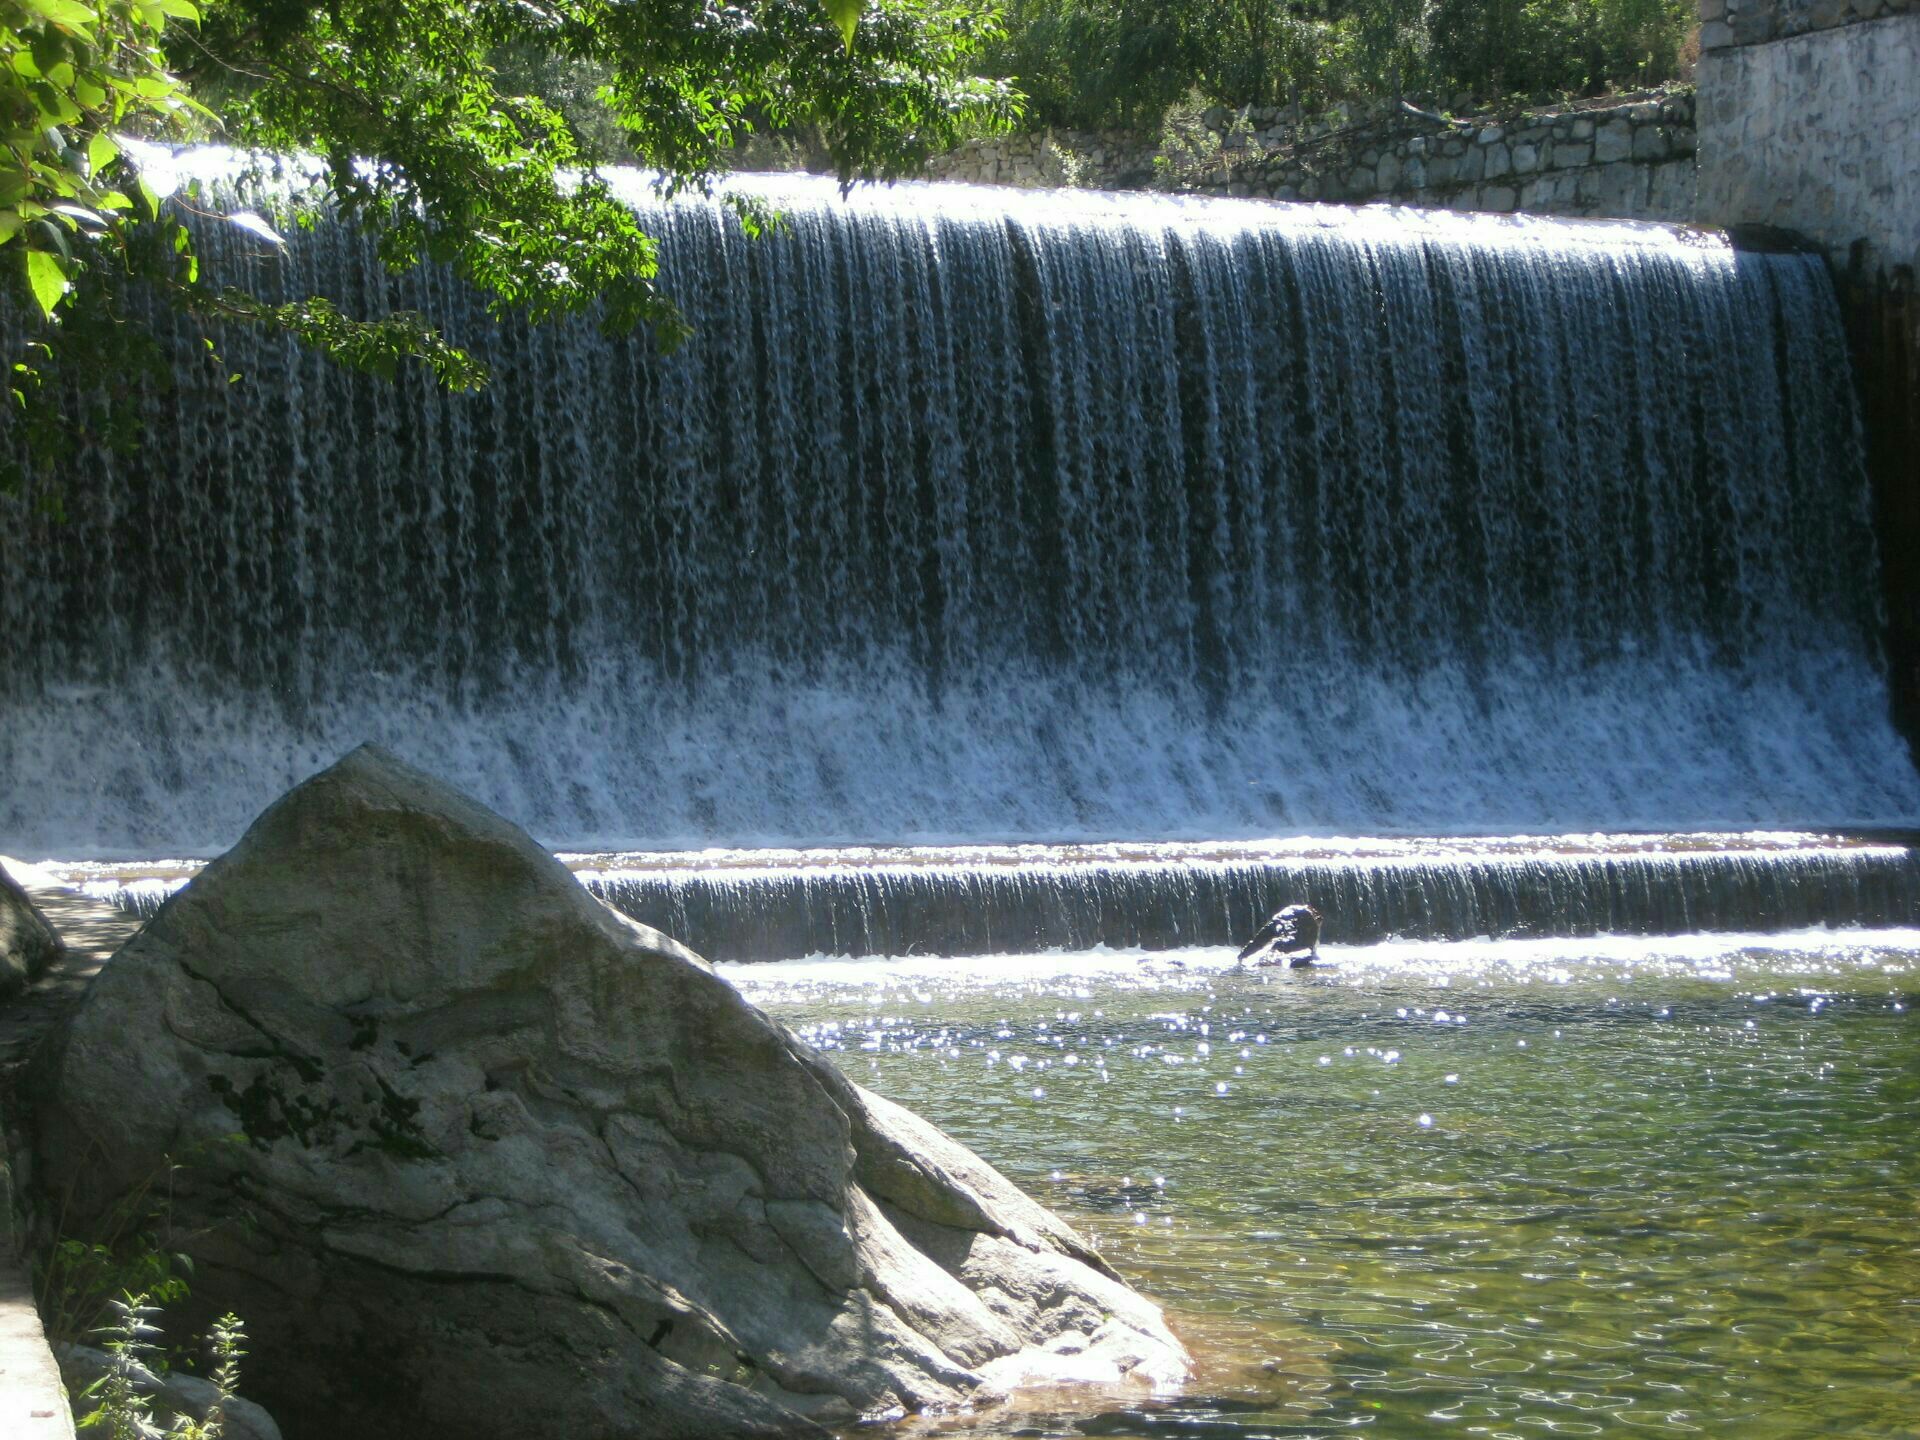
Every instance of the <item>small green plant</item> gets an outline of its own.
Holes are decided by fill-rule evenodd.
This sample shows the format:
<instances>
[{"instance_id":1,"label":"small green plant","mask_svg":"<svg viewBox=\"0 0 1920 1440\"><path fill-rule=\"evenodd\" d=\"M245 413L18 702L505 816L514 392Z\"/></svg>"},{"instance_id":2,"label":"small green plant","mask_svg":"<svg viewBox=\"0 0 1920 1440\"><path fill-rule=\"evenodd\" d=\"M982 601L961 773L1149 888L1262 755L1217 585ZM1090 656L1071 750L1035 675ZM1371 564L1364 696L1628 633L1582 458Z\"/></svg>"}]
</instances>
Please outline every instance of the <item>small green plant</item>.
<instances>
[{"instance_id":1,"label":"small green plant","mask_svg":"<svg viewBox=\"0 0 1920 1440\"><path fill-rule=\"evenodd\" d=\"M174 1304L187 1297L191 1258L171 1247L170 1196L173 1176L180 1166L169 1158L118 1200L101 1224L84 1240L67 1233L71 1195L64 1197L56 1228L61 1235L40 1258L35 1297L49 1339L56 1343L75 1342L109 1328L119 1298L134 1293L157 1304Z\"/></svg>"},{"instance_id":2,"label":"small green plant","mask_svg":"<svg viewBox=\"0 0 1920 1440\"><path fill-rule=\"evenodd\" d=\"M173 1416L164 1427L155 1419L150 1362L159 1361L161 1328L153 1322L161 1311L146 1295L129 1292L107 1303L114 1319L98 1331L110 1363L105 1373L77 1396L76 1412L91 1402L92 1408L78 1417L76 1429L102 1431L108 1440L223 1440L226 1407L236 1393L246 1337L240 1319L229 1312L216 1321L208 1338L214 1367L209 1376L217 1395L201 1419L183 1414Z\"/></svg>"}]
</instances>

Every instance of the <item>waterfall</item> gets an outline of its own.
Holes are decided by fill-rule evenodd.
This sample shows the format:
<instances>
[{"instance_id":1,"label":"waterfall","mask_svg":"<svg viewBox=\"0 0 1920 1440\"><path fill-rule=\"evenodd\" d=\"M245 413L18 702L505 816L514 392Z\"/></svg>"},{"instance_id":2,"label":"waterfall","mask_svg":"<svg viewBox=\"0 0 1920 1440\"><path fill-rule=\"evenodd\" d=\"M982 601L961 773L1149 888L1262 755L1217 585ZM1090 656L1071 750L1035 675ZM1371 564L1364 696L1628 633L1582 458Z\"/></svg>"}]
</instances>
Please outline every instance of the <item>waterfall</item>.
<instances>
[{"instance_id":1,"label":"waterfall","mask_svg":"<svg viewBox=\"0 0 1920 1440\"><path fill-rule=\"evenodd\" d=\"M1920 864L1905 846L1875 848L1646 854L1311 860L1292 863L1155 862L1033 865L880 866L604 873L583 876L590 889L614 907L686 942L710 959L755 961L815 955L990 954L1106 946L1153 951L1193 946L1239 946L1282 904L1309 900L1331 919L1323 939L1332 946L1393 938L1432 939L1678 935L1704 931L1776 932L1816 927L1905 925L1920 911Z\"/></svg>"},{"instance_id":2,"label":"waterfall","mask_svg":"<svg viewBox=\"0 0 1920 1440\"><path fill-rule=\"evenodd\" d=\"M144 444L74 458L57 522L0 497L0 850L68 856L217 851L276 793L363 740L380 741L562 846L595 847L1894 825L1920 814L1920 784L1888 717L1865 482L1845 351L1827 276L1815 258L1738 253L1714 237L1660 227L912 185L854 195L803 179L756 182L787 219L781 232L750 241L722 206L635 194L696 334L673 354L578 324L494 324L474 295L432 268L394 277L345 226L289 227L284 256L235 227L206 227L203 264L269 294L327 293L357 314L413 308L486 357L496 379L479 395L447 397L416 373L389 385L351 375L285 341L227 333L212 367L182 328L173 380L143 393Z\"/></svg>"},{"instance_id":3,"label":"waterfall","mask_svg":"<svg viewBox=\"0 0 1920 1440\"><path fill-rule=\"evenodd\" d=\"M760 961L820 955L969 955L1105 947L1157 951L1196 946L1238 946L1281 904L1310 900L1329 918L1325 938L1333 947L1392 939L1446 940L1689 934L1702 931L1774 933L1822 927L1905 927L1920 913L1920 858L1909 844L1776 835L1681 836L1347 843L1344 847L1156 844L1115 847L959 847L941 850L755 852L569 857L581 882L614 908L682 940L715 961ZM72 877L90 895L146 919L190 879L190 867L174 863L162 875L89 874L86 866Z\"/></svg>"}]
</instances>

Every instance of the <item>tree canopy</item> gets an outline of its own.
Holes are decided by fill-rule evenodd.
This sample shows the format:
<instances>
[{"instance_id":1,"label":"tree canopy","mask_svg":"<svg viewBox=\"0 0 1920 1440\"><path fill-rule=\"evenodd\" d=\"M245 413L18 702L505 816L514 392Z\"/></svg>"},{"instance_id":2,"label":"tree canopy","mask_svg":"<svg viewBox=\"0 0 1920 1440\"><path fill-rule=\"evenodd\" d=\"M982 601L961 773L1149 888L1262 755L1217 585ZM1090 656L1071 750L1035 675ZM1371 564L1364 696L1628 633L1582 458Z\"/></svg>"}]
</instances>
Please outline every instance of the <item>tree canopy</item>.
<instances>
[{"instance_id":1,"label":"tree canopy","mask_svg":"<svg viewBox=\"0 0 1920 1440\"><path fill-rule=\"evenodd\" d=\"M1298 105L1310 114L1335 101L1467 95L1484 102L1520 95L1579 93L1673 79L1695 14L1692 0L1007 0L1005 33L985 49L988 73L1012 76L1031 100L1030 117L1048 123L1093 127L1155 124L1170 104L1191 95L1232 106Z\"/></svg>"},{"instance_id":2,"label":"tree canopy","mask_svg":"<svg viewBox=\"0 0 1920 1440\"><path fill-rule=\"evenodd\" d=\"M961 0L131 0L0 0L0 266L29 322L18 330L9 402L44 456L76 421L33 402L56 374L112 385L130 325L121 299L133 284L158 289L194 315L279 327L358 367L385 372L416 356L452 387L478 384L484 372L414 316L345 316L324 296L271 305L201 274L180 208L152 185L139 141L217 140L246 149L317 156L326 199L374 235L386 264L446 263L504 310L539 319L592 309L610 329L649 324L670 339L685 321L656 286L656 246L606 182L603 166L628 162L655 170L665 191L709 187L738 143L759 130L805 127L820 140L843 184L909 174L927 157L1013 113L1011 87L970 76L976 54L999 34L993 12ZM524 83L544 63L597 78L598 127L581 123L579 108ZM274 240L266 220L244 213L229 218Z\"/></svg>"}]
</instances>

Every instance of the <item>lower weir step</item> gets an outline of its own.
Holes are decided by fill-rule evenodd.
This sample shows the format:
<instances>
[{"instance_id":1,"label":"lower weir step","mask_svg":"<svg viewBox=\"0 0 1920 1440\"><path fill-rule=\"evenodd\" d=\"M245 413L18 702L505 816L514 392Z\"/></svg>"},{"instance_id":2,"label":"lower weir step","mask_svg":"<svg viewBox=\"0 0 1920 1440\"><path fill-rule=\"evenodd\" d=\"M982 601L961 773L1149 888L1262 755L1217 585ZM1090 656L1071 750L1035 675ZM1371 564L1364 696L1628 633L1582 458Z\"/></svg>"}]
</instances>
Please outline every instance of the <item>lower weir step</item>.
<instances>
[{"instance_id":1,"label":"lower weir step","mask_svg":"<svg viewBox=\"0 0 1920 1440\"><path fill-rule=\"evenodd\" d=\"M1015 953L1100 946L1154 950L1241 943L1280 905L1306 900L1323 911L1325 944L1368 943L1393 937L1437 940L1737 931L1774 932L1812 927L1899 926L1920 922L1920 856L1908 843L1783 834L1750 836L1578 837L1544 840L1329 842L1312 851L1303 841L1279 851L1256 843L1090 847L970 846L933 850L718 852L709 854L564 856L591 890L612 906L720 961L759 961L814 955ZM94 877L85 888L135 914L151 914L181 881L175 877Z\"/></svg>"},{"instance_id":2,"label":"lower weir step","mask_svg":"<svg viewBox=\"0 0 1920 1440\"><path fill-rule=\"evenodd\" d=\"M1426 939L1789 930L1808 927L1905 925L1920 915L1920 865L1908 847L1893 845L1772 850L1422 857L999 863L587 871L582 880L614 908L685 941L714 960L757 960L816 954L985 954L1102 946L1155 950L1241 943L1282 904L1309 901L1325 914L1326 943L1369 943L1391 937Z\"/></svg>"}]
</instances>

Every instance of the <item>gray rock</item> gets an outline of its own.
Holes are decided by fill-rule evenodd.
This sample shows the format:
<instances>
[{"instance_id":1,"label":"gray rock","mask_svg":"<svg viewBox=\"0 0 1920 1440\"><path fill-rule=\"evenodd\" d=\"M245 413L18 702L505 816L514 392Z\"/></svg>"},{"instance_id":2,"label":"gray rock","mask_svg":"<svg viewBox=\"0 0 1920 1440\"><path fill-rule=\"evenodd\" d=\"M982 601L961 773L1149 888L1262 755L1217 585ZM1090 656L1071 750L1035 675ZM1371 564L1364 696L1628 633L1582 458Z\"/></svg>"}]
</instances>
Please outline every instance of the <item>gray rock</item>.
<instances>
[{"instance_id":1,"label":"gray rock","mask_svg":"<svg viewBox=\"0 0 1920 1440\"><path fill-rule=\"evenodd\" d=\"M4 864L0 864L0 1000L15 994L45 971L62 949L61 939L35 905L29 895L7 872Z\"/></svg>"},{"instance_id":2,"label":"gray rock","mask_svg":"<svg viewBox=\"0 0 1920 1440\"><path fill-rule=\"evenodd\" d=\"M1628 158L1633 153L1633 125L1623 118L1607 122L1599 127L1595 136L1592 157L1595 164L1607 164Z\"/></svg>"},{"instance_id":3,"label":"gray rock","mask_svg":"<svg viewBox=\"0 0 1920 1440\"><path fill-rule=\"evenodd\" d=\"M1065 1224L937 1129L852 1083L673 940L615 915L517 827L382 752L365 747L283 797L109 963L34 1075L39 1173L79 1234L172 1157L171 1231L196 1258L195 1306L241 1314L253 1339L248 1385L293 1433L407 1436L713 1437L806 1434L871 1415L980 1402L1013 1385L1095 1377L1145 1386L1177 1379L1185 1357L1154 1306L1127 1288Z\"/></svg>"},{"instance_id":4,"label":"gray rock","mask_svg":"<svg viewBox=\"0 0 1920 1440\"><path fill-rule=\"evenodd\" d=\"M150 1402L161 1422L175 1415L185 1415L203 1423L218 1397L218 1387L204 1378L176 1371L157 1374L143 1365L132 1366L133 1387ZM109 1372L113 1360L104 1352L86 1346L68 1345L57 1347L57 1360L81 1415L90 1414L97 1406L80 1397L86 1388ZM266 1409L242 1396L233 1396L223 1406L223 1440L282 1440L280 1429Z\"/></svg>"}]
</instances>

